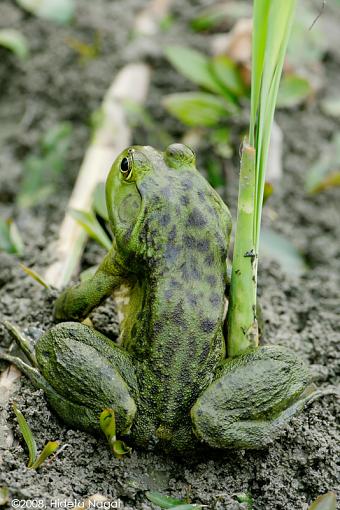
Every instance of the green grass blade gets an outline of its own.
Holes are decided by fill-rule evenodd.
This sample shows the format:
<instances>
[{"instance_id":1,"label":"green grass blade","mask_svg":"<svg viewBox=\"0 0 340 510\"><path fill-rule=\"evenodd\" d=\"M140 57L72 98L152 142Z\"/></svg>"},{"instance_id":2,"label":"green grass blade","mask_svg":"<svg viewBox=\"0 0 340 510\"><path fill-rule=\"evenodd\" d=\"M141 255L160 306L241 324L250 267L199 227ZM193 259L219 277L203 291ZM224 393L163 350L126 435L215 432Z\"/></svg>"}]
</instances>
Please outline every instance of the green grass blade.
<instances>
[{"instance_id":1,"label":"green grass blade","mask_svg":"<svg viewBox=\"0 0 340 510\"><path fill-rule=\"evenodd\" d=\"M265 181L265 174L272 126L281 75L294 13L296 0L254 0L253 9L252 68L251 111L249 138L250 149L255 150L255 161L250 166L249 154L244 147L242 154L237 224L235 238L228 318L228 356L237 356L249 348L256 346L258 341L256 311L257 277L257 264L259 249L260 230ZM247 258L249 253L253 253L251 267ZM244 175L250 185L245 185ZM249 200L252 194L252 205Z\"/></svg>"},{"instance_id":2,"label":"green grass blade","mask_svg":"<svg viewBox=\"0 0 340 510\"><path fill-rule=\"evenodd\" d=\"M13 409L15 414L18 421L19 427L28 448L29 454L29 460L28 467L32 467L36 461L37 455L37 446L32 432L26 420L21 412L17 407L17 405L13 402Z\"/></svg>"},{"instance_id":3,"label":"green grass blade","mask_svg":"<svg viewBox=\"0 0 340 510\"><path fill-rule=\"evenodd\" d=\"M108 251L112 248L112 243L110 239L98 221L96 217L92 211L85 211L74 209L70 209L69 212L72 217L81 225L90 237L96 241L104 248Z\"/></svg>"},{"instance_id":4,"label":"green grass blade","mask_svg":"<svg viewBox=\"0 0 340 510\"><path fill-rule=\"evenodd\" d=\"M59 447L61 442L57 441L49 441L44 447L42 451L34 463L30 466L31 468L36 470L37 469L44 463L46 459L52 455Z\"/></svg>"},{"instance_id":5,"label":"green grass blade","mask_svg":"<svg viewBox=\"0 0 340 510\"><path fill-rule=\"evenodd\" d=\"M249 139L254 142L256 153L256 182L254 236L256 252L258 252L265 174L272 125L280 80L295 9L296 0L270 0L255 0L254 5L253 63L252 72L252 77L255 89L252 93L251 118ZM265 16L266 28L263 20L260 16Z\"/></svg>"},{"instance_id":6,"label":"green grass blade","mask_svg":"<svg viewBox=\"0 0 340 510\"><path fill-rule=\"evenodd\" d=\"M19 265L24 272L42 286L48 289L50 288L46 281L44 280L42 276L37 273L37 272L21 263Z\"/></svg>"},{"instance_id":7,"label":"green grass blade","mask_svg":"<svg viewBox=\"0 0 340 510\"><path fill-rule=\"evenodd\" d=\"M175 506L182 505L184 504L183 500L164 495L158 492L146 492L145 494L148 499L153 503L163 509L167 509L172 508Z\"/></svg>"}]
</instances>

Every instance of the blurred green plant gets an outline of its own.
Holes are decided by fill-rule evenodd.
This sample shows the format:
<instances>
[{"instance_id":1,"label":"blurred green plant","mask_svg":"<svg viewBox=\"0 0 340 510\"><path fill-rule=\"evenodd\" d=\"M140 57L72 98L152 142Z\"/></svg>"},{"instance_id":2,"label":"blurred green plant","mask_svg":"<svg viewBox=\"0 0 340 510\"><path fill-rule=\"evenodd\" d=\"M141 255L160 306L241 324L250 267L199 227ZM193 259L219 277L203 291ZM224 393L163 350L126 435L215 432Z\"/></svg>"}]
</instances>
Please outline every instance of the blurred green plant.
<instances>
[{"instance_id":1,"label":"blurred green plant","mask_svg":"<svg viewBox=\"0 0 340 510\"><path fill-rule=\"evenodd\" d=\"M206 505L195 504L191 504L186 501L164 495L158 492L153 492L147 491L145 494L147 499L162 509L183 510L188 510L201 509Z\"/></svg>"},{"instance_id":2,"label":"blurred green plant","mask_svg":"<svg viewBox=\"0 0 340 510\"><path fill-rule=\"evenodd\" d=\"M74 0L16 0L17 4L22 8L35 16L50 20L56 22L60 24L66 24L70 23L74 15L75 9L75 5Z\"/></svg>"},{"instance_id":3,"label":"blurred green plant","mask_svg":"<svg viewBox=\"0 0 340 510\"><path fill-rule=\"evenodd\" d=\"M226 25L230 24L240 18L251 17L252 8L250 3L241 0L233 1L232 0L225 3L215 3L207 7L203 7L195 17L190 23L192 29L199 32L217 30L225 30Z\"/></svg>"},{"instance_id":4,"label":"blurred green plant","mask_svg":"<svg viewBox=\"0 0 340 510\"><path fill-rule=\"evenodd\" d=\"M95 59L100 55L102 43L101 45L101 35L99 31L96 31L94 34L92 43L88 44L78 39L69 37L65 39L66 44L76 52L79 56L80 63L85 63L90 60Z\"/></svg>"},{"instance_id":5,"label":"blurred green plant","mask_svg":"<svg viewBox=\"0 0 340 510\"><path fill-rule=\"evenodd\" d=\"M85 211L74 209L69 210L71 215L84 229L90 238L94 239L97 243L105 249L110 250L112 243L112 236L109 229L108 216L105 194L105 183L98 183L93 193L92 206L90 211Z\"/></svg>"},{"instance_id":6,"label":"blurred green plant","mask_svg":"<svg viewBox=\"0 0 340 510\"><path fill-rule=\"evenodd\" d=\"M311 504L308 510L336 510L336 497L335 493L331 492L326 493L326 494L318 496L316 500Z\"/></svg>"},{"instance_id":7,"label":"blurred green plant","mask_svg":"<svg viewBox=\"0 0 340 510\"><path fill-rule=\"evenodd\" d=\"M20 268L31 278L46 289L50 289L50 287L41 275L32 269L20 263Z\"/></svg>"},{"instance_id":8,"label":"blurred green plant","mask_svg":"<svg viewBox=\"0 0 340 510\"><path fill-rule=\"evenodd\" d=\"M227 126L231 119L241 115L244 103L249 101L249 88L244 79L239 67L232 59L225 55L220 55L209 57L198 51L187 47L174 45L165 48L165 56L177 71L200 88L201 90L171 94L164 97L162 103L168 112L189 128L200 129L199 137L209 143L212 149L211 168L207 168L209 181L214 187L224 184L224 179L221 160L232 156L233 152L230 140L231 132ZM305 101L313 93L310 81L291 72L284 77L279 88L277 107L286 108L296 107ZM220 176L216 183L216 174Z\"/></svg>"},{"instance_id":9,"label":"blurred green plant","mask_svg":"<svg viewBox=\"0 0 340 510\"><path fill-rule=\"evenodd\" d=\"M307 173L305 179L305 186L307 191L312 194L320 192L336 186L340 186L340 133L335 133L329 145L316 162Z\"/></svg>"},{"instance_id":10,"label":"blurred green plant","mask_svg":"<svg viewBox=\"0 0 340 510\"><path fill-rule=\"evenodd\" d=\"M9 29L0 29L0 46L4 47L12 52L21 59L26 59L29 53L28 42L26 38L22 33L17 30L8 28Z\"/></svg>"},{"instance_id":11,"label":"blurred green plant","mask_svg":"<svg viewBox=\"0 0 340 510\"><path fill-rule=\"evenodd\" d=\"M3 486L1 487L0 488L0 506L4 506L8 503L9 499L9 491L8 487L4 486Z\"/></svg>"},{"instance_id":12,"label":"blurred green plant","mask_svg":"<svg viewBox=\"0 0 340 510\"><path fill-rule=\"evenodd\" d=\"M17 196L17 202L20 207L30 207L38 204L49 196L55 191L58 174L65 170L67 152L69 147L72 133L72 125L68 122L61 122L50 128L42 138L37 149L37 154L30 154L23 162L24 167L23 176L19 192Z\"/></svg>"},{"instance_id":13,"label":"blurred green plant","mask_svg":"<svg viewBox=\"0 0 340 510\"><path fill-rule=\"evenodd\" d=\"M2 220L4 219L0 218L0 251L3 251L9 254L14 254L20 256L24 253L24 247L22 239L18 229L16 225L12 219Z\"/></svg>"},{"instance_id":14,"label":"blurred green plant","mask_svg":"<svg viewBox=\"0 0 340 510\"><path fill-rule=\"evenodd\" d=\"M60 444L58 441L49 441L44 447L40 454L38 455L36 442L32 432L25 418L14 402L13 404L13 410L16 416L18 422L19 428L22 434L28 449L29 453L29 462L27 467L33 469L37 469L44 463L46 459L50 456L59 448Z\"/></svg>"}]
</instances>

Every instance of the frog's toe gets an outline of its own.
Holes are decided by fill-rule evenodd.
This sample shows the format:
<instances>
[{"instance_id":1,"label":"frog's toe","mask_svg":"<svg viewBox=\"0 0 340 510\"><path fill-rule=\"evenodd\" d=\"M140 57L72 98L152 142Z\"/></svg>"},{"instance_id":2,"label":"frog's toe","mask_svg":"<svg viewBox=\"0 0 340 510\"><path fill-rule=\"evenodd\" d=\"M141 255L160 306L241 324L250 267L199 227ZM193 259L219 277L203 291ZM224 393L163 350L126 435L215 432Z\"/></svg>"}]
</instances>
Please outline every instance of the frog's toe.
<instances>
[{"instance_id":1,"label":"frog's toe","mask_svg":"<svg viewBox=\"0 0 340 510\"><path fill-rule=\"evenodd\" d=\"M39 367L43 376L59 397L59 400L52 395L47 394L48 400L57 413L69 424L78 428L94 430L99 430L99 415L104 408L111 408L115 411L117 422L117 432L121 434L129 431L136 412L136 405L132 394L136 393L137 386L134 375L134 370L130 358L111 341L91 328L77 323L63 323L56 326L43 335L38 342L36 348L36 354Z\"/></svg>"}]
</instances>

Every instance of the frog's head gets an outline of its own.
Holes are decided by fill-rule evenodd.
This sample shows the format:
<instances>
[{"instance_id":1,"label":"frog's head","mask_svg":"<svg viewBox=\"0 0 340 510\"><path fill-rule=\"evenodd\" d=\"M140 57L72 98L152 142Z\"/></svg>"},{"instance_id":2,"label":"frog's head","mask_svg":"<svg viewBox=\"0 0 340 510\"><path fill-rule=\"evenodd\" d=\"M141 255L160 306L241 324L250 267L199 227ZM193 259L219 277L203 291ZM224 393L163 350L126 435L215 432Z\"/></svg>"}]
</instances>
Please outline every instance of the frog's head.
<instances>
[{"instance_id":1,"label":"frog's head","mask_svg":"<svg viewBox=\"0 0 340 510\"><path fill-rule=\"evenodd\" d=\"M147 146L133 146L122 152L115 161L108 176L106 186L106 198L110 223L115 236L118 250L126 260L132 256L152 265L158 260L163 260L171 265L185 246L195 248L193 244L201 242L207 244L207 236L216 234L217 240L226 224L225 231L228 233L230 220L228 210L216 193L196 169L194 152L188 147L181 144L171 144L164 153Z\"/></svg>"}]
</instances>

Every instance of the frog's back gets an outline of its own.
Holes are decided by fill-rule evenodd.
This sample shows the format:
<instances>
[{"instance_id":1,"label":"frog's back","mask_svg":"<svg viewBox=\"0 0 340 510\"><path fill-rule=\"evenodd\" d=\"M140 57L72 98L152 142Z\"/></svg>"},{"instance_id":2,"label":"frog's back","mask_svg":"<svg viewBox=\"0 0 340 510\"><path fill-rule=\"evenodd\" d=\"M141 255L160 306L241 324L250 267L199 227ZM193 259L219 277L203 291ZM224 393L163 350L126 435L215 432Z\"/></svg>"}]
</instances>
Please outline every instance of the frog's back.
<instances>
[{"instance_id":1,"label":"frog's back","mask_svg":"<svg viewBox=\"0 0 340 510\"><path fill-rule=\"evenodd\" d=\"M139 233L139 244L144 247L142 268L138 290L140 297L140 312L134 326L129 350L140 362L142 369L140 373L141 398L147 400L152 406L158 426L172 429L182 419L198 396L211 380L216 366L225 354L225 349L222 329L225 304L226 260L231 225L229 212L222 200L195 168L165 169L145 180L139 186L145 209L142 229Z\"/></svg>"}]
</instances>

